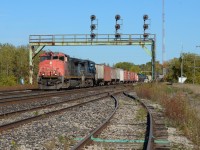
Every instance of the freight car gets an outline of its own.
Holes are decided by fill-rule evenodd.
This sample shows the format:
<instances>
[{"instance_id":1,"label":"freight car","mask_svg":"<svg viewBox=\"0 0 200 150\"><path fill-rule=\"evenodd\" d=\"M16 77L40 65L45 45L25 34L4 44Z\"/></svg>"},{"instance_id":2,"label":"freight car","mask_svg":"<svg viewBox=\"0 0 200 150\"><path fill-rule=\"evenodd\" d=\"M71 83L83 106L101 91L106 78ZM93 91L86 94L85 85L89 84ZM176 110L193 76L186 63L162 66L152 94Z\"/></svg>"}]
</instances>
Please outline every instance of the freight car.
<instances>
[{"instance_id":1,"label":"freight car","mask_svg":"<svg viewBox=\"0 0 200 150\"><path fill-rule=\"evenodd\" d=\"M88 87L102 85L106 85L124 83L130 83L135 82L139 79L136 73L117 68L113 68L108 66L104 64L95 64L93 61L80 59L76 58L73 58L68 55L62 53L58 53L48 52L40 55L40 59L38 77L38 83L39 89L57 89L75 87Z\"/></svg>"}]
</instances>

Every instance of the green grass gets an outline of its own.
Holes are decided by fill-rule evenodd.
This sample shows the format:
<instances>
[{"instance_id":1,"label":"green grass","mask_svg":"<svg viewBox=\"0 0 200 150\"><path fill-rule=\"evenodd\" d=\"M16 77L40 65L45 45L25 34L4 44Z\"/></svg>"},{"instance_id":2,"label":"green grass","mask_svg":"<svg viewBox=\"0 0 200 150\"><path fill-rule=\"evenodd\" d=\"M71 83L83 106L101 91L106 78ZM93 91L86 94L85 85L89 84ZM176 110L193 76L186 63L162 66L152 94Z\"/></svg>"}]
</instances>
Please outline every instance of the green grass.
<instances>
[{"instance_id":1,"label":"green grass","mask_svg":"<svg viewBox=\"0 0 200 150\"><path fill-rule=\"evenodd\" d=\"M137 112L136 117L136 121L145 121L146 119L147 114L146 109L142 108L140 108Z\"/></svg>"}]
</instances>

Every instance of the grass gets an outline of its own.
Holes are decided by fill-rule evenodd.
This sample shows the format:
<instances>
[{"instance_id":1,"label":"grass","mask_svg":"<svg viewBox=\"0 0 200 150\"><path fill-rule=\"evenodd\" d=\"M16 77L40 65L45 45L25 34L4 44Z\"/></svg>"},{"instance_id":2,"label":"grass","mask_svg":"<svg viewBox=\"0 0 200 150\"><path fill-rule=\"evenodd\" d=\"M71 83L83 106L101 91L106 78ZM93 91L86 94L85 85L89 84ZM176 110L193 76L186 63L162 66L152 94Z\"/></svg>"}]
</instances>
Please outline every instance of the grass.
<instances>
[{"instance_id":1,"label":"grass","mask_svg":"<svg viewBox=\"0 0 200 150\"><path fill-rule=\"evenodd\" d=\"M153 83L149 84L147 84L136 87L135 88L136 91L139 97L147 99L158 102L160 104L161 104L164 109L165 117L166 115L169 125L176 127L178 127L184 134L187 137L195 144L199 147L200 147L200 120L197 115L197 111L194 109L192 107L189 103L189 102L184 92L186 92L189 90L180 90L180 88L173 88L172 86L168 86L163 84ZM188 92L192 93L190 90Z\"/></svg>"},{"instance_id":2,"label":"grass","mask_svg":"<svg viewBox=\"0 0 200 150\"><path fill-rule=\"evenodd\" d=\"M27 85L23 85L9 86L0 86L0 91L4 91L17 90L25 90L32 89L36 89L39 87L37 85L33 85L25 84Z\"/></svg>"},{"instance_id":3,"label":"grass","mask_svg":"<svg viewBox=\"0 0 200 150\"><path fill-rule=\"evenodd\" d=\"M13 140L11 142L11 149L14 150L18 150L18 146L16 142Z\"/></svg>"},{"instance_id":4,"label":"grass","mask_svg":"<svg viewBox=\"0 0 200 150\"><path fill-rule=\"evenodd\" d=\"M59 147L65 149L63 150L68 150L71 144L72 146L75 142L75 140L70 138L63 135L57 135L59 136L45 143L44 146L47 150L51 150L55 149Z\"/></svg>"},{"instance_id":5,"label":"grass","mask_svg":"<svg viewBox=\"0 0 200 150\"><path fill-rule=\"evenodd\" d=\"M136 120L139 121L145 121L146 119L147 114L146 109L142 108L138 110L136 116Z\"/></svg>"},{"instance_id":6,"label":"grass","mask_svg":"<svg viewBox=\"0 0 200 150\"><path fill-rule=\"evenodd\" d=\"M37 111L35 111L33 112L34 116L38 116L39 114L39 112Z\"/></svg>"}]
</instances>

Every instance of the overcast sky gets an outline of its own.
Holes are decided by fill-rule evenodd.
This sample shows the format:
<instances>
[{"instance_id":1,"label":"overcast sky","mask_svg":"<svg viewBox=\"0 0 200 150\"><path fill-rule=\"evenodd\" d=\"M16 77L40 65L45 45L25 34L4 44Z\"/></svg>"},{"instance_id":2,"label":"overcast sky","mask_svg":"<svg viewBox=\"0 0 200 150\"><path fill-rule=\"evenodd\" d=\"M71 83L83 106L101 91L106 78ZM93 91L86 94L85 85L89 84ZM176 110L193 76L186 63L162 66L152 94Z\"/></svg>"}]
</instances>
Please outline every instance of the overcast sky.
<instances>
[{"instance_id":1,"label":"overcast sky","mask_svg":"<svg viewBox=\"0 0 200 150\"><path fill-rule=\"evenodd\" d=\"M98 34L115 34L115 15L120 13L123 23L120 33L127 34L143 34L143 15L148 13L150 20L150 29L146 32L156 34L156 59L162 63L162 0L82 0L1 0L0 19L0 43L9 43L16 46L23 45L27 45L29 41L29 35L34 34L90 34L90 17L92 14L96 15L98 22ZM200 9L200 0L165 0L165 17L166 39L166 46L165 61L179 56L183 45L183 52L200 53L200 48L195 47L200 44ZM124 61L136 64L142 64L151 61L151 57L139 46L115 46L85 47L68 47L45 47L45 50L60 51L74 57L93 60L97 63L108 63L112 65L115 63Z\"/></svg>"}]
</instances>

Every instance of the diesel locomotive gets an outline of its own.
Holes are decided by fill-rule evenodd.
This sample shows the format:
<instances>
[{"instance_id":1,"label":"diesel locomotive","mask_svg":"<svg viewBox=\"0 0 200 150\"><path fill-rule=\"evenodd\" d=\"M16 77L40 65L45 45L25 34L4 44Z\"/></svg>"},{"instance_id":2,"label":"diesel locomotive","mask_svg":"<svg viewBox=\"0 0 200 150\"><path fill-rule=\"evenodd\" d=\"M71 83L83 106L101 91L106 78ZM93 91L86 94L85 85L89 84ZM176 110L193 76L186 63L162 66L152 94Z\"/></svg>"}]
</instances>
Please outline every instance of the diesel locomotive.
<instances>
[{"instance_id":1,"label":"diesel locomotive","mask_svg":"<svg viewBox=\"0 0 200 150\"><path fill-rule=\"evenodd\" d=\"M63 88L82 87L90 87L98 85L107 85L121 83L137 82L138 81L138 77L136 73L117 68L113 68L105 65L106 64L95 64L95 62L88 60L86 60L75 58L70 57L70 56L63 53L57 52L47 52L45 53L40 55L40 59L38 77L38 83L39 89L59 89Z\"/></svg>"},{"instance_id":2,"label":"diesel locomotive","mask_svg":"<svg viewBox=\"0 0 200 150\"><path fill-rule=\"evenodd\" d=\"M71 56L62 53L58 53L48 52L47 53L41 54L40 57L39 69L38 78L38 83L39 89L57 89L75 87L82 87L93 86L95 81L95 74L96 72L95 67L95 63L92 61L88 60L84 60L70 57Z\"/></svg>"}]
</instances>

